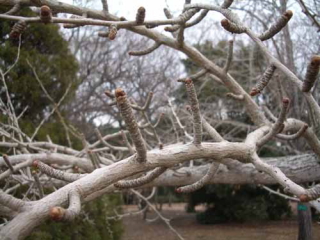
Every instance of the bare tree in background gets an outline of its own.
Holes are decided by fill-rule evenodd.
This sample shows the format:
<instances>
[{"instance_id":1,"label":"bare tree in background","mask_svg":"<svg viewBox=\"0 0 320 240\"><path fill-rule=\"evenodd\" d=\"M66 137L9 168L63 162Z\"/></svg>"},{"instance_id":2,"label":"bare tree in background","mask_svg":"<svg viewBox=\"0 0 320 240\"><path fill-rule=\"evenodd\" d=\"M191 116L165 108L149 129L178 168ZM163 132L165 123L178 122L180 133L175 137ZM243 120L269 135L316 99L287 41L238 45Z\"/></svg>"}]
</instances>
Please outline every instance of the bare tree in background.
<instances>
[{"instance_id":1,"label":"bare tree in background","mask_svg":"<svg viewBox=\"0 0 320 240\"><path fill-rule=\"evenodd\" d=\"M72 111L72 122L77 123L76 126L86 133L91 133L93 129L85 130L86 126L89 127L88 122L90 123L102 121L102 123L106 122L111 126L115 124L121 127L123 124L120 116L116 109L106 104L105 96L100 93L108 89L114 89L118 86L128 89L128 93L135 101L138 105L142 105L147 97L152 92L153 96L152 107L147 111L149 118L155 114L155 110L164 105L166 101L163 97L164 93L168 94L167 90L175 88L175 83L171 80L178 77L179 69L179 64L173 64L179 60L170 49L161 48L156 54L151 54L142 58L130 57L127 52L133 49L138 49L142 46L151 42L136 36L129 32L122 32L118 34L122 41L112 41L107 38L92 38L92 34L97 33L92 31L83 36L78 40L71 40L77 45L82 46L74 52L79 56L81 85L74 101L70 107L70 114Z\"/></svg>"},{"instance_id":2,"label":"bare tree in background","mask_svg":"<svg viewBox=\"0 0 320 240\"><path fill-rule=\"evenodd\" d=\"M142 7L137 10L136 20L127 20L111 14L106 0L102 0L103 10L95 10L57 2L52 0L39 1L29 0L20 1L0 0L0 4L13 7L10 11L0 15L0 19L16 21L11 33L11 37L19 37L27 24L43 23L48 24L63 23L67 27L80 27L85 25L104 26L106 31L98 35L132 46L119 36L121 31L128 30L150 39L141 49L127 49L131 55L138 56L155 53L165 46L184 54L202 70L195 74L178 80L184 85L187 97L189 115L189 122L192 126L192 133L183 125L169 97L168 109L171 113L173 128L166 134L177 135L177 143L167 144L157 131L157 127L161 118L156 119L146 113L152 105L152 95L147 92L150 85L137 69L149 64L137 61L131 76L138 76L137 82L128 83L123 79L116 79L117 71L130 73L130 59L125 63L125 67L109 68L113 76L105 77L111 73L96 63L94 54L89 62L89 67L83 70L84 78L93 76L93 80L85 84L92 84L92 93L84 92L83 107L90 111L98 100L103 102L103 96L107 104L114 107L126 126L126 130L104 136L96 129L97 142L88 142L82 134L83 150L77 150L49 142L34 142L19 128L18 119L9 99L0 108L9 117L11 125L5 124L1 129L2 141L0 146L12 149L15 154L8 156L4 155L0 160L0 166L5 169L0 175L0 180L6 182L6 186L0 193L1 215L11 220L2 226L0 234L3 239L22 239L29 235L34 228L49 218L57 221L74 219L81 212L81 204L92 200L104 194L123 189L129 189L149 204L148 199L132 189L159 186L182 186L176 189L181 193L194 191L207 184L215 183L244 184L253 182L257 184L280 184L287 194L293 195L296 201L307 202L319 209L320 186L316 185L310 188L304 188L301 184L320 179L318 158L320 154L320 142L314 131L315 126L307 124L304 118L299 119L296 109L304 99L308 108L303 108L316 123L320 118L320 108L314 90L320 66L320 56L315 52L309 55L306 73L299 77L292 56L294 48L286 45L289 38L284 35L285 43L279 42L278 48L286 53L284 59L277 58L274 49L266 44L273 40L279 33L290 34L285 28L293 15L293 11L288 10L285 1L280 1L278 18L271 22L267 21L264 31L254 31L236 13L230 6L237 8L237 4L226 0L216 5L186 2L180 16L173 16L165 9L166 20L145 21L145 15L149 13ZM235 40L230 42L226 61L221 67L186 42L185 30L195 26L211 11L224 17L221 23L222 31L249 36L250 41L259 49L266 60L263 73L250 89L246 90L229 71L233 58L233 46ZM194 83L205 74L209 74L215 84L220 83L229 90L228 96L243 106L254 127L248 128L246 137L240 142L228 141L209 123L202 113ZM279 141L284 144L302 137L308 145L300 155L269 159L259 158L259 150L270 141ZM281 85L283 81L294 90L299 100L289 98L282 91L272 92L279 100L272 102L278 107L271 110L266 106L261 107L267 101L260 96L271 83L276 81L278 73L281 77ZM14 15L20 7L40 7L40 17L26 17ZM32 190L25 193L24 199L19 199L10 194L14 188L26 185ZM90 54L90 49L96 45L89 44L78 49L78 54ZM60 186L55 192L44 197L43 188ZM1 69L2 84L6 90L6 73L11 69ZM160 217L180 239L184 238L173 229L168 220L159 213ZM171 37L152 28L165 26L165 30L172 33ZM200 166L182 164L199 159L204 163ZM142 85L141 91L130 92L133 84ZM110 139L122 139L122 145L110 144ZM35 173L31 174L32 167L43 173L40 177ZM59 17L59 13L74 14L69 18ZM181 143L178 131L185 136ZM96 114L101 109L94 109L92 114ZM272 3L264 0L265 7ZM53 17L51 12L58 13L58 17ZM115 56L120 57L125 55L117 52ZM108 84L104 87L104 79L109 80ZM155 84L162 79L160 74ZM307 153L311 149L313 154Z\"/></svg>"}]
</instances>

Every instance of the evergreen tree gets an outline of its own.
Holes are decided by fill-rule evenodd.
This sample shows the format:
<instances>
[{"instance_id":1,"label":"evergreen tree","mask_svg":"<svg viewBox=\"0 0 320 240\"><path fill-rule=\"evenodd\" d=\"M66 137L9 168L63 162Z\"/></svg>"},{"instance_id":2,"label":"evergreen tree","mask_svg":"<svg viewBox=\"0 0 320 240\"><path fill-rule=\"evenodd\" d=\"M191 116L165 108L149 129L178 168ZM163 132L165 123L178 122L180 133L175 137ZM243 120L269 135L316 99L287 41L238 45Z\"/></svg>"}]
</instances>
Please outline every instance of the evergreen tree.
<instances>
[{"instance_id":1,"label":"evergreen tree","mask_svg":"<svg viewBox=\"0 0 320 240\"><path fill-rule=\"evenodd\" d=\"M23 117L19 121L20 126L25 133L31 135L42 119L46 117L55 106L46 95L37 81L31 67L32 66L36 72L44 87L48 92L55 103L58 103L70 84L71 87L67 96L62 105L60 105L60 111L68 124L68 118L67 113L63 111L63 104L67 104L69 100L73 97L80 82L77 76L78 68L77 60L69 50L68 43L60 33L58 25L48 24L31 24L21 36L21 44L19 38L10 38L9 35L14 23L9 21L0 21L0 67L4 73L15 63L19 52L20 52L18 61L12 69L6 75L5 79L9 92L11 100L17 116L27 107ZM107 215L113 215L113 209L120 204L119 196L104 196L84 206L84 212L77 220L69 224L47 222L38 228L28 239L93 239L97 240L101 239L111 239L116 240L120 238L122 230L121 222L113 221L107 219ZM55 114L43 126L37 135L36 140L44 140L48 133L55 144L67 145L65 132L61 125L60 119ZM0 93L1 100L6 104L7 100L5 89L1 86ZM23 9L21 15L28 16L36 15L29 9ZM71 139L77 143L72 146L75 148L81 148L81 142L77 139ZM0 11L2 13L9 10L1 6ZM6 120L5 116L1 116L2 120ZM21 194L17 191L17 195Z\"/></svg>"}]
</instances>

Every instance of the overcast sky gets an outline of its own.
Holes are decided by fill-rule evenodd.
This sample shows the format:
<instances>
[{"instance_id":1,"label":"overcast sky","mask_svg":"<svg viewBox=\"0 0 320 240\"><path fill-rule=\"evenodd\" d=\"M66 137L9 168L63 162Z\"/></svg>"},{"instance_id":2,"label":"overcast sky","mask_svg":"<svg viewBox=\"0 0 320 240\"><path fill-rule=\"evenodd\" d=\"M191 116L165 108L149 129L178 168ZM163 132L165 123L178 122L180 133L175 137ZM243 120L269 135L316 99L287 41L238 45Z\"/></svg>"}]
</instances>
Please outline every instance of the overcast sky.
<instances>
[{"instance_id":1,"label":"overcast sky","mask_svg":"<svg viewBox=\"0 0 320 240\"><path fill-rule=\"evenodd\" d=\"M140 6L144 6L146 9L146 20L162 19L166 19L163 12L163 8L167 7L174 13L180 12L183 7L185 0L109 0L109 8L110 12L119 16L123 16L129 19L135 19L136 11ZM101 1L99 0L93 0L91 5L96 9L102 8ZM59 0L71 4L72 4L73 0ZM207 0L202 0L201 3L208 3L213 1ZM81 0L84 2L86 0Z\"/></svg>"}]
</instances>

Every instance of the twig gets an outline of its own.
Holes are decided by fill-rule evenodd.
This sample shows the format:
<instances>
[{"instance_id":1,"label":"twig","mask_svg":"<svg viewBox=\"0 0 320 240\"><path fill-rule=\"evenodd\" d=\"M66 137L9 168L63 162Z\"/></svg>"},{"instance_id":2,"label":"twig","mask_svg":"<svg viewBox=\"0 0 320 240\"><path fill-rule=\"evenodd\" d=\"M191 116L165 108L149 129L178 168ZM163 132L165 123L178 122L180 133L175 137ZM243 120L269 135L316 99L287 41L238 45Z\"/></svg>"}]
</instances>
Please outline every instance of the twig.
<instances>
[{"instance_id":1,"label":"twig","mask_svg":"<svg viewBox=\"0 0 320 240\"><path fill-rule=\"evenodd\" d=\"M188 78L183 78L176 80L179 82L183 82L187 79L189 79L196 80L202 77L208 73L209 72L205 69L203 69L198 72L194 74L187 77Z\"/></svg>"},{"instance_id":2,"label":"twig","mask_svg":"<svg viewBox=\"0 0 320 240\"><path fill-rule=\"evenodd\" d=\"M130 154L134 154L134 151L130 143L129 142L127 137L124 131L122 129L121 132L122 138L130 153Z\"/></svg>"},{"instance_id":3,"label":"twig","mask_svg":"<svg viewBox=\"0 0 320 240\"><path fill-rule=\"evenodd\" d=\"M262 185L261 187L271 193L279 196L287 200L290 200L295 202L299 202L301 201L297 198L286 195L279 192L275 191L272 189L266 186Z\"/></svg>"},{"instance_id":4,"label":"twig","mask_svg":"<svg viewBox=\"0 0 320 240\"><path fill-rule=\"evenodd\" d=\"M193 142L196 146L197 145L201 144L202 138L202 127L200 111L199 104L196 93L194 85L192 80L191 79L187 79L186 81L185 79L185 83L188 99L190 106L193 118L193 124L194 138Z\"/></svg>"},{"instance_id":5,"label":"twig","mask_svg":"<svg viewBox=\"0 0 320 240\"><path fill-rule=\"evenodd\" d=\"M107 0L101 0L102 6L105 13L109 13L108 3Z\"/></svg>"},{"instance_id":6,"label":"twig","mask_svg":"<svg viewBox=\"0 0 320 240\"><path fill-rule=\"evenodd\" d=\"M290 135L281 134L277 134L276 137L283 140L294 140L300 137L305 133L308 128L308 125L306 124L302 126L299 130L299 131L294 134Z\"/></svg>"},{"instance_id":7,"label":"twig","mask_svg":"<svg viewBox=\"0 0 320 240\"><path fill-rule=\"evenodd\" d=\"M224 1L221 6L221 8L225 8L225 9L229 8L232 4L234 0L224 0Z\"/></svg>"},{"instance_id":8,"label":"twig","mask_svg":"<svg viewBox=\"0 0 320 240\"><path fill-rule=\"evenodd\" d=\"M148 200L137 191L136 191L132 189L129 190L132 192L140 198L144 200L148 205L165 223L170 229L170 230L174 232L180 240L184 240L184 238L171 226L170 221L170 220L162 216L162 215Z\"/></svg>"},{"instance_id":9,"label":"twig","mask_svg":"<svg viewBox=\"0 0 320 240\"><path fill-rule=\"evenodd\" d=\"M117 188L123 189L128 188L135 188L146 184L152 181L166 171L167 168L165 167L158 167L148 173L144 176L136 179L130 180L123 180L118 182L114 184Z\"/></svg>"},{"instance_id":10,"label":"twig","mask_svg":"<svg viewBox=\"0 0 320 240\"><path fill-rule=\"evenodd\" d=\"M3 14L9 15L13 15L19 12L21 8L20 3L20 1L17 1L17 2L10 10Z\"/></svg>"},{"instance_id":11,"label":"twig","mask_svg":"<svg viewBox=\"0 0 320 240\"><path fill-rule=\"evenodd\" d=\"M141 56L146 55L152 52L161 46L161 43L155 42L153 45L148 48L144 49L145 50L135 51L130 51L128 54L132 56Z\"/></svg>"},{"instance_id":12,"label":"twig","mask_svg":"<svg viewBox=\"0 0 320 240\"><path fill-rule=\"evenodd\" d=\"M184 34L185 26L186 25L182 24L181 23L179 31L177 35L177 42L178 48L182 48L184 43Z\"/></svg>"},{"instance_id":13,"label":"twig","mask_svg":"<svg viewBox=\"0 0 320 240\"><path fill-rule=\"evenodd\" d=\"M298 2L300 5L302 9L302 11L313 23L318 29L318 33L320 30L320 24L316 19L316 14L312 14L308 9L305 4L302 0L298 0Z\"/></svg>"},{"instance_id":14,"label":"twig","mask_svg":"<svg viewBox=\"0 0 320 240\"><path fill-rule=\"evenodd\" d=\"M280 114L277 120L273 126L272 126L270 131L263 137L257 142L257 146L260 147L263 145L273 137L282 131L284 127L284 121L285 121L288 108L290 102L288 98L284 98L283 100L281 109Z\"/></svg>"},{"instance_id":15,"label":"twig","mask_svg":"<svg viewBox=\"0 0 320 240\"><path fill-rule=\"evenodd\" d=\"M39 177L36 171L34 171L32 172L35 182L35 183L39 191L39 195L41 199L42 198L44 197L44 193L43 188L40 182Z\"/></svg>"},{"instance_id":16,"label":"twig","mask_svg":"<svg viewBox=\"0 0 320 240\"><path fill-rule=\"evenodd\" d=\"M228 72L229 69L231 65L233 58L233 45L234 41L232 40L230 40L229 43L228 48L227 61L224 67L224 71L227 72Z\"/></svg>"},{"instance_id":17,"label":"twig","mask_svg":"<svg viewBox=\"0 0 320 240\"><path fill-rule=\"evenodd\" d=\"M262 41L263 41L267 40L271 38L282 30L287 24L293 15L293 13L291 10L287 10L270 28L259 36L257 37Z\"/></svg>"},{"instance_id":18,"label":"twig","mask_svg":"<svg viewBox=\"0 0 320 240\"><path fill-rule=\"evenodd\" d=\"M255 87L253 87L250 93L251 96L254 96L262 92L263 90L268 84L274 73L276 69L276 67L275 66L271 64L266 70L263 74L261 78L258 82Z\"/></svg>"},{"instance_id":19,"label":"twig","mask_svg":"<svg viewBox=\"0 0 320 240\"><path fill-rule=\"evenodd\" d=\"M244 96L242 94L238 95L233 93L227 93L226 96L232 98L236 100L241 100L239 101L244 100Z\"/></svg>"},{"instance_id":20,"label":"twig","mask_svg":"<svg viewBox=\"0 0 320 240\"><path fill-rule=\"evenodd\" d=\"M177 123L177 124L181 130L182 130L184 134L189 140L193 140L193 137L186 131L185 126L183 126L178 116L173 107L170 99L169 98L168 96L167 100L168 98L168 104L175 119Z\"/></svg>"},{"instance_id":21,"label":"twig","mask_svg":"<svg viewBox=\"0 0 320 240\"><path fill-rule=\"evenodd\" d=\"M10 161L7 155L5 153L3 156L3 160L4 160L8 168L10 169L11 173L14 173L15 172L14 168L10 162Z\"/></svg>"},{"instance_id":22,"label":"twig","mask_svg":"<svg viewBox=\"0 0 320 240\"><path fill-rule=\"evenodd\" d=\"M203 127L214 141L217 142L225 141L223 137L206 121L205 118L202 118L202 123Z\"/></svg>"},{"instance_id":23,"label":"twig","mask_svg":"<svg viewBox=\"0 0 320 240\"><path fill-rule=\"evenodd\" d=\"M212 163L211 163L209 168L207 172L201 179L194 183L193 184L182 187L177 188L176 191L176 192L181 193L188 193L193 192L201 188L209 182L219 170L220 163L216 163L214 162Z\"/></svg>"},{"instance_id":24,"label":"twig","mask_svg":"<svg viewBox=\"0 0 320 240\"><path fill-rule=\"evenodd\" d=\"M136 161L140 163L142 163L146 161L146 147L145 143L143 139L137 123L134 117L132 109L130 104L127 98L126 94L122 89L118 88L119 89L116 89L115 93L117 104L123 119L125 122L128 130L132 139L134 146L135 144L137 154Z\"/></svg>"},{"instance_id":25,"label":"twig","mask_svg":"<svg viewBox=\"0 0 320 240\"><path fill-rule=\"evenodd\" d=\"M77 180L87 175L85 174L77 174L64 172L53 168L48 165L36 160L37 161L33 161L33 166L39 168L40 171L44 173L53 178L61 180L68 182L72 182Z\"/></svg>"},{"instance_id":26,"label":"twig","mask_svg":"<svg viewBox=\"0 0 320 240\"><path fill-rule=\"evenodd\" d=\"M245 32L246 30L246 28L242 26L238 26L238 25L232 22L227 19L223 19L222 21L221 19L221 26L226 30L232 33L240 34Z\"/></svg>"}]
</instances>

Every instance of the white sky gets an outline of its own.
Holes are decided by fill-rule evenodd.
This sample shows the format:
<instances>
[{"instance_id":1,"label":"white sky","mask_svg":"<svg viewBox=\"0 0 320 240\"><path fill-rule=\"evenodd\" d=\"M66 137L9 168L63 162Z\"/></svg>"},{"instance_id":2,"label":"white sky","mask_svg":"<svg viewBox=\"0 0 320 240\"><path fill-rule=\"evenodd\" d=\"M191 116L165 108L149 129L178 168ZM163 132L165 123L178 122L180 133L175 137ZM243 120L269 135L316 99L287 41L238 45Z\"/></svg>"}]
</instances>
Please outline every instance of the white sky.
<instances>
[{"instance_id":1,"label":"white sky","mask_svg":"<svg viewBox=\"0 0 320 240\"><path fill-rule=\"evenodd\" d=\"M136 13L137 9L142 6L146 8L146 20L165 19L164 13L163 12L163 8L167 7L174 13L181 13L185 0L109 0L109 11L114 14L118 16L123 16L130 20L134 20ZM90 1L82 0L82 2L90 2L90 6L96 9L102 8L101 1L99 0L94 0ZM61 2L65 2L71 4L79 1L67 0L60 0ZM207 0L202 0L201 3L208 3L213 1ZM74 3L74 5L79 5L78 3Z\"/></svg>"}]
</instances>

